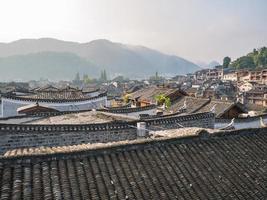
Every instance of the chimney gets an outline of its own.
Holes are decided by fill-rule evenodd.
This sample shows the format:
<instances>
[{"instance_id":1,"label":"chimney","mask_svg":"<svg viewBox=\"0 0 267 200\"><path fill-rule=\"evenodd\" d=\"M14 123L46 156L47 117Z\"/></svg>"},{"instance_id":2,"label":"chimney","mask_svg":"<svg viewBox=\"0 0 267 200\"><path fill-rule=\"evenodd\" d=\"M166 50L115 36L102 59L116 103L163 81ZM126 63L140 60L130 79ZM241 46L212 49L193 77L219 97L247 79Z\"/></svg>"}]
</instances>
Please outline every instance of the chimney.
<instances>
[{"instance_id":1,"label":"chimney","mask_svg":"<svg viewBox=\"0 0 267 200\"><path fill-rule=\"evenodd\" d=\"M137 125L137 137L146 137L148 134L148 132L146 128L146 122L138 122Z\"/></svg>"}]
</instances>

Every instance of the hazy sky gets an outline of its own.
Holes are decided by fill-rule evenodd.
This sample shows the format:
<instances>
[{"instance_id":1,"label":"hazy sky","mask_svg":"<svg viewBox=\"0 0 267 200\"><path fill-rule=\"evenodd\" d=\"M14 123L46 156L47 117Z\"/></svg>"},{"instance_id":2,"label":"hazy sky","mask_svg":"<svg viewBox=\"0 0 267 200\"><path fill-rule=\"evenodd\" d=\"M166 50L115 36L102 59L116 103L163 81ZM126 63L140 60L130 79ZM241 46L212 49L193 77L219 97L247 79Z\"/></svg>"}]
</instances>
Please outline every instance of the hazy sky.
<instances>
[{"instance_id":1,"label":"hazy sky","mask_svg":"<svg viewBox=\"0 0 267 200\"><path fill-rule=\"evenodd\" d=\"M8 42L23 38L30 38L51 37L66 40L81 42L87 42L96 39L105 38L117 42L139 45L143 45L148 47L157 49L166 53L173 54L195 61L204 61L208 62L212 60L221 61L224 56L228 55L233 58L247 53L255 47L267 46L267 0L0 0L0 42Z\"/></svg>"}]
</instances>

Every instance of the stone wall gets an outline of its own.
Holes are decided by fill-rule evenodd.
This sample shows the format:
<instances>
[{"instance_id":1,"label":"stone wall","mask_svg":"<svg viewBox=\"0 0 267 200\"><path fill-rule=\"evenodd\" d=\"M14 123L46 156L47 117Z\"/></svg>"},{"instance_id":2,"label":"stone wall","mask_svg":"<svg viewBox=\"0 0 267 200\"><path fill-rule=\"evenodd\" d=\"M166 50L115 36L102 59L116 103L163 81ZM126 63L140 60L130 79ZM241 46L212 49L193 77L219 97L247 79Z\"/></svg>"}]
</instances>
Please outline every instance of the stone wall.
<instances>
[{"instance_id":1,"label":"stone wall","mask_svg":"<svg viewBox=\"0 0 267 200\"><path fill-rule=\"evenodd\" d=\"M119 107L100 109L100 111L109 112L111 113L122 114L129 116L138 117L143 114L152 115L156 115L157 111L157 106L155 105L149 105L151 106L137 107Z\"/></svg>"},{"instance_id":2,"label":"stone wall","mask_svg":"<svg viewBox=\"0 0 267 200\"><path fill-rule=\"evenodd\" d=\"M127 122L106 123L100 124L76 125L56 125L10 124L0 124L0 155L6 151L16 148L50 146L59 146L72 145L86 143L95 143L102 142L102 143L115 141L128 140L132 140L137 138L137 123L141 121ZM199 113L190 115L161 117L153 119L145 120L144 121L147 125L147 130L161 130L166 129L181 128L181 126L188 127L192 127L213 128L215 117L213 113Z\"/></svg>"},{"instance_id":3,"label":"stone wall","mask_svg":"<svg viewBox=\"0 0 267 200\"><path fill-rule=\"evenodd\" d=\"M159 118L145 120L147 123L147 128L151 130L171 129L177 128L188 127L194 127L209 128L213 129L214 128L215 120L215 115L216 114L208 112L210 113L201 113L185 115L171 116L163 117L165 116L163 116Z\"/></svg>"},{"instance_id":4,"label":"stone wall","mask_svg":"<svg viewBox=\"0 0 267 200\"><path fill-rule=\"evenodd\" d=\"M80 144L87 143L103 143L115 141L127 140L131 140L136 139L137 135L135 128L128 126L131 124L123 123L107 123L103 124L79 125L14 125L0 124L0 154L8 150L16 148L30 147L51 146L60 146ZM132 124L133 127L136 124Z\"/></svg>"}]
</instances>

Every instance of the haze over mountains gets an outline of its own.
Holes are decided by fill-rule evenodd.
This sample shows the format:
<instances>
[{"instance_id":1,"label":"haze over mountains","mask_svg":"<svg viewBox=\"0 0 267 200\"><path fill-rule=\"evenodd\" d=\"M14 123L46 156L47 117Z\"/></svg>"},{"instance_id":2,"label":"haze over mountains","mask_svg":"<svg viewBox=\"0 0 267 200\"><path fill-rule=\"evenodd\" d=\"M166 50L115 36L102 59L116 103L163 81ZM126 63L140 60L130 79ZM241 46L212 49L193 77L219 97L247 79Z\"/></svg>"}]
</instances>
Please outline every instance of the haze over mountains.
<instances>
[{"instance_id":1,"label":"haze over mountains","mask_svg":"<svg viewBox=\"0 0 267 200\"><path fill-rule=\"evenodd\" d=\"M212 61L208 63L199 61L200 62L196 62L197 65L204 69L211 68L213 68L220 65L220 63L216 61Z\"/></svg>"},{"instance_id":2,"label":"haze over mountains","mask_svg":"<svg viewBox=\"0 0 267 200\"><path fill-rule=\"evenodd\" d=\"M155 50L140 46L135 46L116 43L106 40L95 40L88 43L80 43L63 41L49 38L44 38L40 39L24 39L9 43L0 43L0 67L1 71L0 76L0 80L30 80L43 78L47 78L51 80L72 80L78 71L81 75L87 74L91 77L99 77L101 70L105 69L110 78L120 75L133 78L140 78L147 77L157 72L162 75L167 75L172 76L179 74L185 74L200 69L197 65L180 57L171 55L167 55Z\"/></svg>"}]
</instances>

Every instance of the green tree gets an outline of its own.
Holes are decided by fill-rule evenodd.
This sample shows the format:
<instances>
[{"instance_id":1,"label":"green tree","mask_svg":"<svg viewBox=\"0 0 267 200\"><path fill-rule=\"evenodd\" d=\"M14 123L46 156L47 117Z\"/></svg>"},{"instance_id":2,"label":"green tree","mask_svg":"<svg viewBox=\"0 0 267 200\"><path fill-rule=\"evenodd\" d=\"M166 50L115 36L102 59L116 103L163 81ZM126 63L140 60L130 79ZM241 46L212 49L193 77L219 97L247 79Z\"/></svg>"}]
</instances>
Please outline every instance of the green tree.
<instances>
[{"instance_id":1,"label":"green tree","mask_svg":"<svg viewBox=\"0 0 267 200\"><path fill-rule=\"evenodd\" d=\"M252 57L244 56L237 59L237 60L232 63L233 64L231 65L237 69L254 69L256 66Z\"/></svg>"},{"instance_id":2,"label":"green tree","mask_svg":"<svg viewBox=\"0 0 267 200\"><path fill-rule=\"evenodd\" d=\"M107 81L107 76L105 68L103 71L103 80L106 81Z\"/></svg>"},{"instance_id":3,"label":"green tree","mask_svg":"<svg viewBox=\"0 0 267 200\"><path fill-rule=\"evenodd\" d=\"M223 60L223 66L224 68L228 68L230 64L231 60L231 58L227 56L227 58L226 56Z\"/></svg>"},{"instance_id":4,"label":"green tree","mask_svg":"<svg viewBox=\"0 0 267 200\"><path fill-rule=\"evenodd\" d=\"M92 82L92 81L86 73L83 77L83 82L86 84L88 84Z\"/></svg>"},{"instance_id":5,"label":"green tree","mask_svg":"<svg viewBox=\"0 0 267 200\"><path fill-rule=\"evenodd\" d=\"M73 81L74 84L77 85L81 84L80 74L78 73L77 72Z\"/></svg>"},{"instance_id":6,"label":"green tree","mask_svg":"<svg viewBox=\"0 0 267 200\"><path fill-rule=\"evenodd\" d=\"M165 105L168 110L171 106L171 102L169 97L166 97L165 100Z\"/></svg>"},{"instance_id":7,"label":"green tree","mask_svg":"<svg viewBox=\"0 0 267 200\"><path fill-rule=\"evenodd\" d=\"M253 69L257 68L258 69L267 67L267 48L265 47L263 47L259 49L253 49L253 51L249 53L245 56L243 56L237 59L233 62L232 61L231 66L237 69Z\"/></svg>"},{"instance_id":8,"label":"green tree","mask_svg":"<svg viewBox=\"0 0 267 200\"><path fill-rule=\"evenodd\" d=\"M123 100L125 104L129 103L131 96L131 94L127 94L123 96Z\"/></svg>"},{"instance_id":9,"label":"green tree","mask_svg":"<svg viewBox=\"0 0 267 200\"><path fill-rule=\"evenodd\" d=\"M164 103L167 109L170 108L171 104L170 98L168 97L164 94L158 94L160 95L156 95L155 98L156 101L158 105L163 105Z\"/></svg>"},{"instance_id":10,"label":"green tree","mask_svg":"<svg viewBox=\"0 0 267 200\"><path fill-rule=\"evenodd\" d=\"M80 74L78 73L76 73L74 80L75 81L80 81Z\"/></svg>"},{"instance_id":11,"label":"green tree","mask_svg":"<svg viewBox=\"0 0 267 200\"><path fill-rule=\"evenodd\" d=\"M107 76L105 68L104 70L101 70L100 79L100 81L105 82L107 81Z\"/></svg>"}]
</instances>

